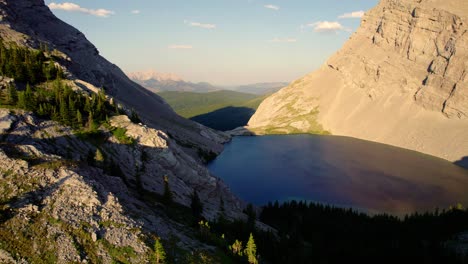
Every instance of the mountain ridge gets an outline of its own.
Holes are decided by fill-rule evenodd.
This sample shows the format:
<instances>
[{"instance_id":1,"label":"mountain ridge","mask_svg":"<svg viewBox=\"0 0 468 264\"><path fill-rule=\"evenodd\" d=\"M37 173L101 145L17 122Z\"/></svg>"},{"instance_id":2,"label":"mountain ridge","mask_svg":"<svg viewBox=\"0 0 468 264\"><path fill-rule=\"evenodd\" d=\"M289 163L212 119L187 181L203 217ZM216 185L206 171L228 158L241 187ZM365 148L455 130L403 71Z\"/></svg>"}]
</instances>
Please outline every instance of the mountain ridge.
<instances>
[{"instance_id":1,"label":"mountain ridge","mask_svg":"<svg viewBox=\"0 0 468 264\"><path fill-rule=\"evenodd\" d=\"M0 0L1 15L0 34L5 41L12 41L22 46L38 49L43 45L47 45L49 49L57 51L58 62L65 69L69 79L73 79L78 87L86 89L93 89L93 87L104 87L109 95L130 109L134 109L147 124L153 127L168 131L180 141L189 143L196 146L205 152L219 153L223 149L222 144L229 138L222 134L193 122L180 117L157 95L145 89L128 78L122 70L99 55L97 48L87 40L84 34L54 16L43 0L24 1Z\"/></svg>"},{"instance_id":2,"label":"mountain ridge","mask_svg":"<svg viewBox=\"0 0 468 264\"><path fill-rule=\"evenodd\" d=\"M272 93L277 91L281 88L287 86L288 83L284 82L267 82L248 84L236 86L232 86L214 85L208 82L197 82L185 81L184 79L173 73L161 73L154 70L146 70L148 71L132 72L127 73L128 77L137 83L149 90L157 93L162 92L191 92L204 93L222 90L229 90L260 95Z\"/></svg>"}]
</instances>

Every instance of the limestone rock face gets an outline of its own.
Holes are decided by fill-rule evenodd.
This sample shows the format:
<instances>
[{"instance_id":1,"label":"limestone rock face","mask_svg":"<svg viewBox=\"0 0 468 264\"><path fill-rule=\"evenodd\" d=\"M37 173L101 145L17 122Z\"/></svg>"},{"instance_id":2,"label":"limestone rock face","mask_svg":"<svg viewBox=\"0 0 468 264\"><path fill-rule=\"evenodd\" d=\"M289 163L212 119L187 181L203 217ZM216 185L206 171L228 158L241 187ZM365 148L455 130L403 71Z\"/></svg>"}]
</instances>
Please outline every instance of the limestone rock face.
<instances>
[{"instance_id":1,"label":"limestone rock face","mask_svg":"<svg viewBox=\"0 0 468 264\"><path fill-rule=\"evenodd\" d=\"M50 50L57 50L61 58L59 63L76 83L84 89L88 89L83 82L96 87L104 87L107 93L129 109L134 109L149 126L164 130L180 141L195 146L205 152L217 154L222 151L222 144L229 138L225 135L178 116L160 97L130 80L118 67L99 55L97 48L91 43L86 38L81 32L55 17L42 0L0 0L0 37L5 41L12 41L24 46L39 48L41 44L47 44Z\"/></svg>"},{"instance_id":2,"label":"limestone rock face","mask_svg":"<svg viewBox=\"0 0 468 264\"><path fill-rule=\"evenodd\" d=\"M468 30L468 2L457 0L382 0L378 6L371 10L364 16L360 27L347 43L318 70L304 77L265 100L251 119L248 128L258 133L280 132L284 133L299 132L329 132L333 134L350 136L394 145L419 151L454 161L468 155Z\"/></svg>"}]
</instances>

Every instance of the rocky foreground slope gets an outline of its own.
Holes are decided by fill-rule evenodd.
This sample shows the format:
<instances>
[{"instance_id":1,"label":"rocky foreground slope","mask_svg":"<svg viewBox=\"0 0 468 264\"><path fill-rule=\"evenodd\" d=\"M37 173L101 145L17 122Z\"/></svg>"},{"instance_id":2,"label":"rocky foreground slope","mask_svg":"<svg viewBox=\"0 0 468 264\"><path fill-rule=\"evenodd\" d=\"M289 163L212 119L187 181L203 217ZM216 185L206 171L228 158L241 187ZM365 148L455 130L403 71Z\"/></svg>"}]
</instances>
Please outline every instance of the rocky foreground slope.
<instances>
[{"instance_id":1,"label":"rocky foreground slope","mask_svg":"<svg viewBox=\"0 0 468 264\"><path fill-rule=\"evenodd\" d=\"M360 27L347 43L318 70L296 81L264 101L249 122L249 129L259 134L270 133L293 133L326 132L380 142L415 150L454 161L460 160L468 154L468 2L461 0L382 0L378 6L371 10L364 16Z\"/></svg>"},{"instance_id":2,"label":"rocky foreground slope","mask_svg":"<svg viewBox=\"0 0 468 264\"><path fill-rule=\"evenodd\" d=\"M0 177L0 263L143 263L154 262L154 242L161 237L172 258L183 258L185 252L214 249L200 242L195 231L190 207L195 190L201 200L203 217L210 221L218 217L222 208L225 216L232 219L244 218L243 205L218 178L212 176L203 163L222 150L222 143L229 139L226 135L180 117L159 97L128 79L120 69L100 56L97 50L80 32L56 18L42 0L0 0L0 36L3 65L14 66L27 72L36 66L46 70L52 65L65 74L54 81L43 76L44 81L14 80L11 71L3 68L0 78ZM138 125L129 120L131 108L135 110L143 121ZM27 58L37 57L36 65L17 59L21 53ZM172 195L170 199L163 196L166 181ZM105 121L97 119L102 113L106 113ZM114 110L102 110L111 106ZM22 77L35 76L28 73Z\"/></svg>"},{"instance_id":3,"label":"rocky foreground slope","mask_svg":"<svg viewBox=\"0 0 468 264\"><path fill-rule=\"evenodd\" d=\"M196 189L203 203L204 215L207 219L215 219L220 209L219 202L223 199L227 217L241 218L241 204L218 179L211 176L206 168L185 152L163 132L130 122L127 116L118 116L111 118L110 125L127 129L126 135L139 143L123 144L104 127L101 135L88 138L74 134L72 130L53 121L42 120L25 111L0 109L0 262L7 263L24 258L33 263L63 263L87 261L93 263L111 263L120 259L132 263L147 263L153 254L151 245L157 236L166 240L175 239L175 247L192 250L206 247L195 238L190 228L170 219L159 195L163 193L164 177L168 179L175 202L190 207L190 194Z\"/></svg>"}]
</instances>

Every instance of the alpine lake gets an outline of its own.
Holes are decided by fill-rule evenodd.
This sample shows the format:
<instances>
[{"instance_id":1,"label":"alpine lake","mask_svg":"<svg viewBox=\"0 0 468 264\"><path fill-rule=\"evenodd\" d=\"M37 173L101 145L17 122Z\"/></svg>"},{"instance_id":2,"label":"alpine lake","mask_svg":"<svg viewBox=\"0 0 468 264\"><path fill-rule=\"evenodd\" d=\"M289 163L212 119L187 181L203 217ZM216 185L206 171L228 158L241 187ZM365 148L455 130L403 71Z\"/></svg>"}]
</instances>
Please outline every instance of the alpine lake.
<instances>
[{"instance_id":1,"label":"alpine lake","mask_svg":"<svg viewBox=\"0 0 468 264\"><path fill-rule=\"evenodd\" d=\"M387 213L401 216L408 213L432 211L438 208L444 209L457 204L468 205L468 170L442 159L416 152L383 144L346 137L310 135L235 137L230 143L226 144L224 152L208 165L212 174L224 180L235 194L244 200L259 206L276 201L282 202L292 200L313 202L348 208L372 214L377 213Z\"/></svg>"}]
</instances>

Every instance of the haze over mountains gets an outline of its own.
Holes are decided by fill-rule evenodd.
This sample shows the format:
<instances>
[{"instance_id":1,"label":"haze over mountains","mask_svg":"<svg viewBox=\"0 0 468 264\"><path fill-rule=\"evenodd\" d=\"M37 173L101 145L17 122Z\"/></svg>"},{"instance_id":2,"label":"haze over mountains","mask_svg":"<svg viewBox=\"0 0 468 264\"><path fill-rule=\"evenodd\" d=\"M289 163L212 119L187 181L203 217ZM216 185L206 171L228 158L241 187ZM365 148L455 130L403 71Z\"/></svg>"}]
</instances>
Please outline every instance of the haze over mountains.
<instances>
[{"instance_id":1,"label":"haze over mountains","mask_svg":"<svg viewBox=\"0 0 468 264\"><path fill-rule=\"evenodd\" d=\"M454 161L460 160L468 155L468 33L468 2L459 0L383 0L363 17L361 26L348 42L318 70L294 82L265 100L249 122L248 129L260 134L326 132L380 142L415 150Z\"/></svg>"},{"instance_id":2,"label":"haze over mountains","mask_svg":"<svg viewBox=\"0 0 468 264\"><path fill-rule=\"evenodd\" d=\"M126 73L134 81L146 88L154 92L176 91L183 92L192 92L203 93L221 90L231 90L246 93L261 95L272 93L286 86L288 83L284 82L264 83L250 84L238 86L216 86L206 82L200 82L196 83L185 81L177 75L172 73L161 73L154 70L146 70L148 71Z\"/></svg>"}]
</instances>

